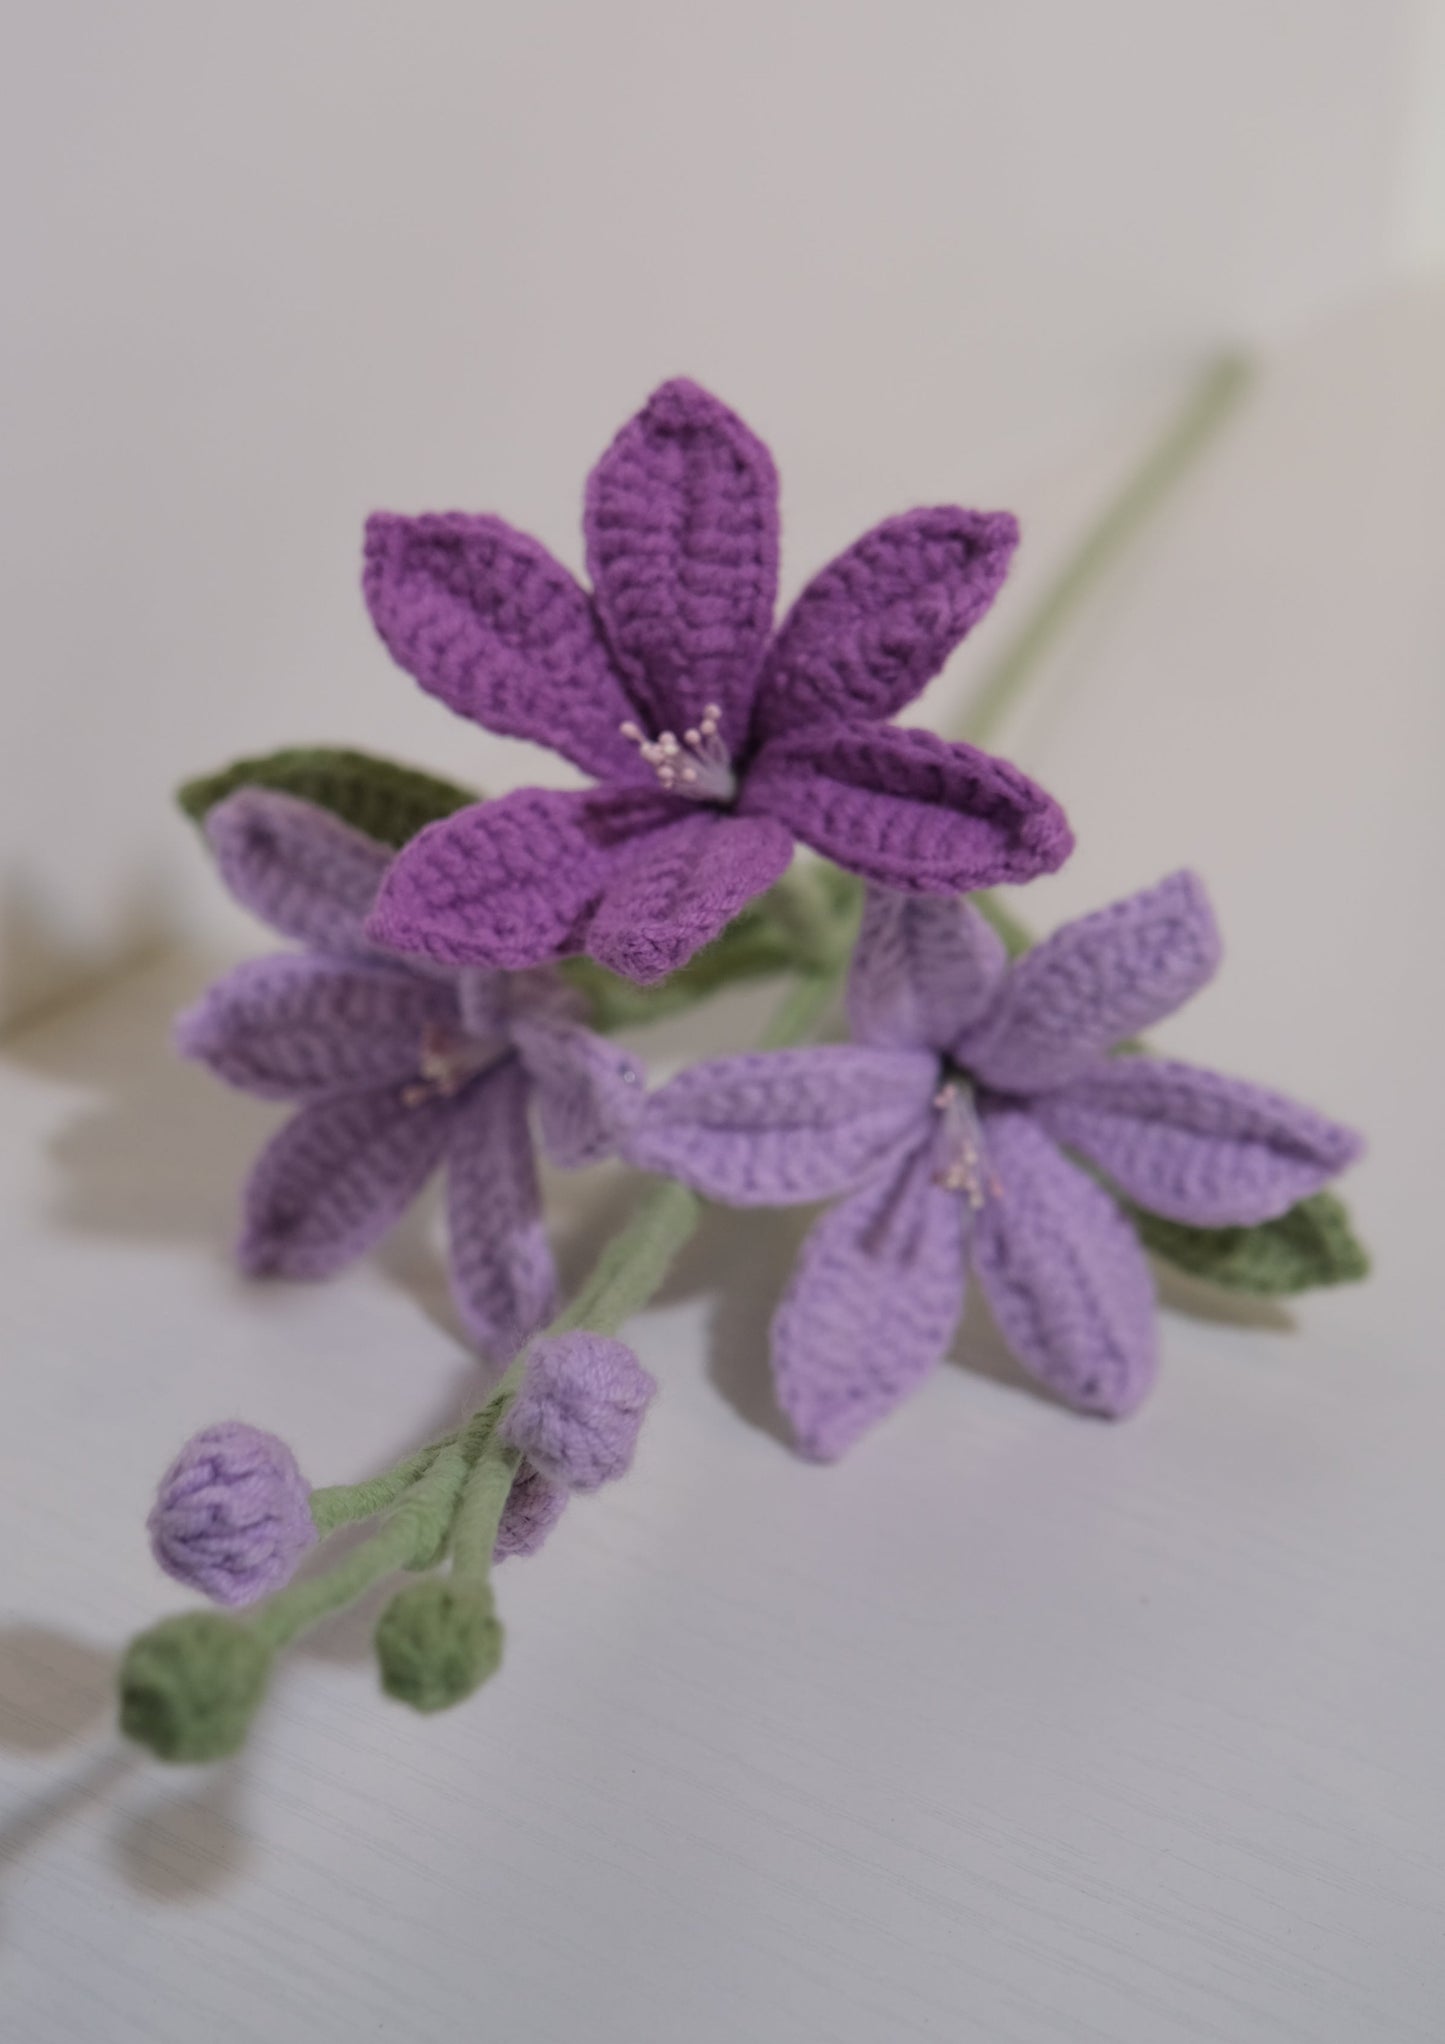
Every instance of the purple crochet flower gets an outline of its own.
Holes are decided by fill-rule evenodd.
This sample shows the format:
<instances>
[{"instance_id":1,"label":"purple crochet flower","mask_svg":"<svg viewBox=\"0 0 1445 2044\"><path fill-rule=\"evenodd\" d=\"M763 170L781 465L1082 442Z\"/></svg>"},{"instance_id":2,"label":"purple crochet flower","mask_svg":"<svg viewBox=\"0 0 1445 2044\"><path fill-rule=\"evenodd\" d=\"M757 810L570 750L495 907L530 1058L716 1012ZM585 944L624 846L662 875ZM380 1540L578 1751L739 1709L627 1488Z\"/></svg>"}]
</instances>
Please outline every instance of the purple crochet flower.
<instances>
[{"instance_id":1,"label":"purple crochet flower","mask_svg":"<svg viewBox=\"0 0 1445 2044\"><path fill-rule=\"evenodd\" d=\"M377 1245L441 1163L446 1163L452 1289L463 1323L485 1351L506 1358L555 1310L556 1279L541 1217L527 1106L535 1099L543 1144L553 1161L575 1167L610 1153L642 1105L640 1075L630 1059L574 1020L568 991L547 973L513 977L481 968L450 973L380 955L362 932L390 852L328 813L284 794L250 787L212 808L205 825L223 876L236 898L282 934L310 948L247 961L218 983L176 1025L177 1046L238 1088L299 1107L262 1154L247 1185L239 1259L248 1273L324 1278Z\"/></svg>"},{"instance_id":2,"label":"purple crochet flower","mask_svg":"<svg viewBox=\"0 0 1445 2044\"><path fill-rule=\"evenodd\" d=\"M504 1424L505 1435L546 1482L559 1489L590 1491L625 1474L630 1466L644 1415L657 1387L626 1343L585 1328L535 1342L529 1354L522 1387Z\"/></svg>"},{"instance_id":3,"label":"purple crochet flower","mask_svg":"<svg viewBox=\"0 0 1445 2044\"><path fill-rule=\"evenodd\" d=\"M777 479L769 452L737 417L693 382L672 381L621 431L589 479L584 521L591 596L539 545L491 515L373 516L367 527L364 589L374 622L395 659L455 711L495 731L547 743L600 782L596 791L521 791L430 825L402 851L386 878L370 928L382 944L451 965L529 966L581 950L636 981L654 981L680 966L786 869L795 840L893 890L947 895L1054 870L1072 847L1059 807L1015 768L976 749L886 721L919 693L995 598L1018 538L1013 517L946 508L913 511L873 529L813 579L774 633L778 543Z\"/></svg>"},{"instance_id":4,"label":"purple crochet flower","mask_svg":"<svg viewBox=\"0 0 1445 2044\"><path fill-rule=\"evenodd\" d=\"M247 1605L288 1581L302 1556L317 1538L309 1506L310 1490L288 1446L274 1435L237 1421L209 1425L189 1439L162 1479L147 1524L154 1556L166 1573L224 1606Z\"/></svg>"},{"instance_id":5,"label":"purple crochet flower","mask_svg":"<svg viewBox=\"0 0 1445 2044\"><path fill-rule=\"evenodd\" d=\"M945 1352L962 1310L966 1262L972 1266L1002 1334L1021 1363L1073 1406L1116 1417L1129 1412L1148 1391L1156 1369L1153 1285L1135 1232L1114 1198L1065 1153L1074 1152L1141 1209L1200 1227L1256 1224L1280 1215L1351 1162L1361 1147L1353 1133L1270 1091L1168 1059L1110 1052L1172 1012L1210 979L1219 960L1216 929L1201 881L1182 874L1066 927L1009 967L1000 940L975 908L956 903L871 893L852 969L848 999L855 1044L737 1057L688 1069L651 1098L630 1150L634 1160L732 1205L784 1205L844 1195L812 1230L772 1327L773 1364L779 1397L807 1454L831 1460L911 1390Z\"/></svg>"}]
</instances>

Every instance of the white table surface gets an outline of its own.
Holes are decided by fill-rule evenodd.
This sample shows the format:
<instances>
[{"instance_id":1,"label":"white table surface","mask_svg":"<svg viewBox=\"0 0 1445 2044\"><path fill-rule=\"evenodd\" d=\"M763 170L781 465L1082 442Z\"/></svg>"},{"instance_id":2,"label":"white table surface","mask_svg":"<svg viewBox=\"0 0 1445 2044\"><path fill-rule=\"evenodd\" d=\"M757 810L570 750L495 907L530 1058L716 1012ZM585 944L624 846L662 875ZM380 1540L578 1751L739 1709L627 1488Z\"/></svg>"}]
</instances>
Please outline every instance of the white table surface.
<instances>
[{"instance_id":1,"label":"white table surface","mask_svg":"<svg viewBox=\"0 0 1445 2044\"><path fill-rule=\"evenodd\" d=\"M1322 332L1267 377L1248 416L1052 663L1014 746L1074 809L1083 847L1068 874L1033 891L1028 912L1045 925L1190 861L1208 870L1230 946L1227 973L1161 1040L1316 1099L1370 1130L1374 1149L1348 1190L1379 1263L1373 1282L1244 1322L1170 1310L1160 1388L1138 1419L1116 1428L1075 1419L1027 1390L981 1326L911 1404L837 1469L804 1467L785 1451L766 1396L762 1329L797 1233L769 1216L717 1217L634 1338L663 1387L630 1480L573 1508L543 1555L499 1577L509 1648L501 1678L463 1709L425 1721L378 1696L364 1614L339 1620L288 1657L245 1757L213 1771L170 1771L122 1748L110 1727L114 1655L127 1634L183 1601L151 1566L140 1528L156 1472L194 1425L236 1413L284 1433L319 1483L372 1471L456 1410L471 1382L424 1226L327 1289L245 1287L225 1264L238 1182L268 1115L170 1059L165 1021L218 961L177 951L9 1040L0 1064L4 1627L0 1634L0 2030L19 2044L317 2044L506 2037L514 2044L887 2044L910 2038L1004 2044L1387 2044L1445 2036L1445 1656L1438 1619L1445 1530L1445 1378L1440 1351L1440 708L1445 655L1444 309L1439 297ZM623 1195L610 1177L561 1189L558 1226L575 1272ZM753 1024L748 1002L708 1025L709 1044Z\"/></svg>"}]
</instances>

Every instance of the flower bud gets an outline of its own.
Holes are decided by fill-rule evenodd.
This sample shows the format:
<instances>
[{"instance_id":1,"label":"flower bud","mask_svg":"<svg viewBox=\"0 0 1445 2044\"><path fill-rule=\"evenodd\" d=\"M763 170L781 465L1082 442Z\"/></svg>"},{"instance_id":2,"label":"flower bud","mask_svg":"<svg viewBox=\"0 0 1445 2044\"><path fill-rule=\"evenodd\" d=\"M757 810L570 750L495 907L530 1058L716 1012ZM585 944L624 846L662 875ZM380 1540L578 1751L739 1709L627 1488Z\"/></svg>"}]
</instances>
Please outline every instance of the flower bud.
<instances>
[{"instance_id":1,"label":"flower bud","mask_svg":"<svg viewBox=\"0 0 1445 2044\"><path fill-rule=\"evenodd\" d=\"M249 1604L289 1580L303 1554L317 1538L309 1507L309 1488L289 1448L278 1437L235 1420L206 1427L188 1441L162 1479L148 1525L153 1553L160 1566L173 1577L227 1607Z\"/></svg>"},{"instance_id":2,"label":"flower bud","mask_svg":"<svg viewBox=\"0 0 1445 2044\"><path fill-rule=\"evenodd\" d=\"M122 1663L120 1675L121 1731L166 1761L205 1762L228 1757L240 1748L266 1689L272 1652L247 1626L214 1612L196 1611L163 1622L132 1641Z\"/></svg>"},{"instance_id":3,"label":"flower bud","mask_svg":"<svg viewBox=\"0 0 1445 2044\"><path fill-rule=\"evenodd\" d=\"M589 1330L577 1330L537 1341L529 1352L524 1381L504 1425L505 1438L525 1455L548 1484L587 1492L624 1474L631 1463L642 1420L657 1385L626 1344Z\"/></svg>"},{"instance_id":4,"label":"flower bud","mask_svg":"<svg viewBox=\"0 0 1445 2044\"><path fill-rule=\"evenodd\" d=\"M484 1583L470 1584L431 1576L398 1592L387 1606L377 1626L375 1641L384 1692L424 1713L447 1708L470 1695L496 1671L502 1657L503 1630L495 1615L490 1588Z\"/></svg>"},{"instance_id":5,"label":"flower bud","mask_svg":"<svg viewBox=\"0 0 1445 2044\"><path fill-rule=\"evenodd\" d=\"M531 1463L524 1459L518 1468L502 1512L493 1553L494 1562L499 1562L513 1555L530 1556L542 1547L565 1507L568 1492L549 1483Z\"/></svg>"}]
</instances>

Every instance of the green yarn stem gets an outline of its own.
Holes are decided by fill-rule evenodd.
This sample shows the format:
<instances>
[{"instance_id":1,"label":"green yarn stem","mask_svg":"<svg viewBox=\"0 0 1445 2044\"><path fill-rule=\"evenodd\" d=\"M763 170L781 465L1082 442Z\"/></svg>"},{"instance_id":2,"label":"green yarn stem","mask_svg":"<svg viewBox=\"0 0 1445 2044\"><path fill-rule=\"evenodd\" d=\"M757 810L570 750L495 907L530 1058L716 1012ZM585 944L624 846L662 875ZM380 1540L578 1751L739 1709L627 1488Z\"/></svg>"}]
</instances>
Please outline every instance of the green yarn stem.
<instances>
[{"instance_id":1,"label":"green yarn stem","mask_svg":"<svg viewBox=\"0 0 1445 2044\"><path fill-rule=\"evenodd\" d=\"M695 1230L701 1215L701 1202L688 1188L674 1181L656 1181L643 1196L627 1225L606 1245L574 1298L544 1332L549 1336L584 1328L611 1336L650 1300L665 1278L673 1260Z\"/></svg>"},{"instance_id":2,"label":"green yarn stem","mask_svg":"<svg viewBox=\"0 0 1445 2044\"><path fill-rule=\"evenodd\" d=\"M956 733L962 739L981 746L992 740L1023 686L1099 578L1140 532L1238 404L1252 375L1252 364L1239 354L1224 354L1207 367L1186 402L1112 500L1093 521L997 662L987 671Z\"/></svg>"},{"instance_id":3,"label":"green yarn stem","mask_svg":"<svg viewBox=\"0 0 1445 2044\"><path fill-rule=\"evenodd\" d=\"M494 1434L470 1472L453 1522L451 1543L453 1580L459 1583L485 1584L489 1579L501 1519L522 1455Z\"/></svg>"},{"instance_id":4,"label":"green yarn stem","mask_svg":"<svg viewBox=\"0 0 1445 2044\"><path fill-rule=\"evenodd\" d=\"M354 1484L322 1487L313 1491L310 1500L311 1517L322 1538L342 1526L372 1517L389 1508L432 1466L441 1450L458 1441L460 1429L456 1429L429 1445L381 1476Z\"/></svg>"}]
</instances>

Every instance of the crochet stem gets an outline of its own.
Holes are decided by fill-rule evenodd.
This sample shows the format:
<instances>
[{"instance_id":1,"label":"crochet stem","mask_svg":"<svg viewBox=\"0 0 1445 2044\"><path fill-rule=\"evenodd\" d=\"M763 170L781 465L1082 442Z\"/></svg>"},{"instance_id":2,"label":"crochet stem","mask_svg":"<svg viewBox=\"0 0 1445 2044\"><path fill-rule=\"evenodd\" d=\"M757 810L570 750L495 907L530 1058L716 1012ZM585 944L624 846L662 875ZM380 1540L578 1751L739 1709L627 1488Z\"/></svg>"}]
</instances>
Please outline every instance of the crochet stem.
<instances>
[{"instance_id":1,"label":"crochet stem","mask_svg":"<svg viewBox=\"0 0 1445 2044\"><path fill-rule=\"evenodd\" d=\"M310 1500L311 1515L319 1535L323 1537L342 1526L374 1516L387 1509L430 1469L441 1450L458 1440L459 1430L454 1430L378 1477L353 1484L321 1487L313 1491Z\"/></svg>"},{"instance_id":2,"label":"crochet stem","mask_svg":"<svg viewBox=\"0 0 1445 2044\"><path fill-rule=\"evenodd\" d=\"M521 1458L519 1451L499 1439L495 1431L469 1474L451 1529L452 1578L460 1584L483 1585L488 1581L503 1511Z\"/></svg>"},{"instance_id":3,"label":"crochet stem","mask_svg":"<svg viewBox=\"0 0 1445 2044\"><path fill-rule=\"evenodd\" d=\"M991 742L1021 689L1099 577L1146 524L1166 496L1200 454L1240 400L1252 372L1248 359L1228 353L1215 360L1200 378L1190 396L1132 474L1089 527L998 661L987 671L957 731L958 738L980 746Z\"/></svg>"}]
</instances>

